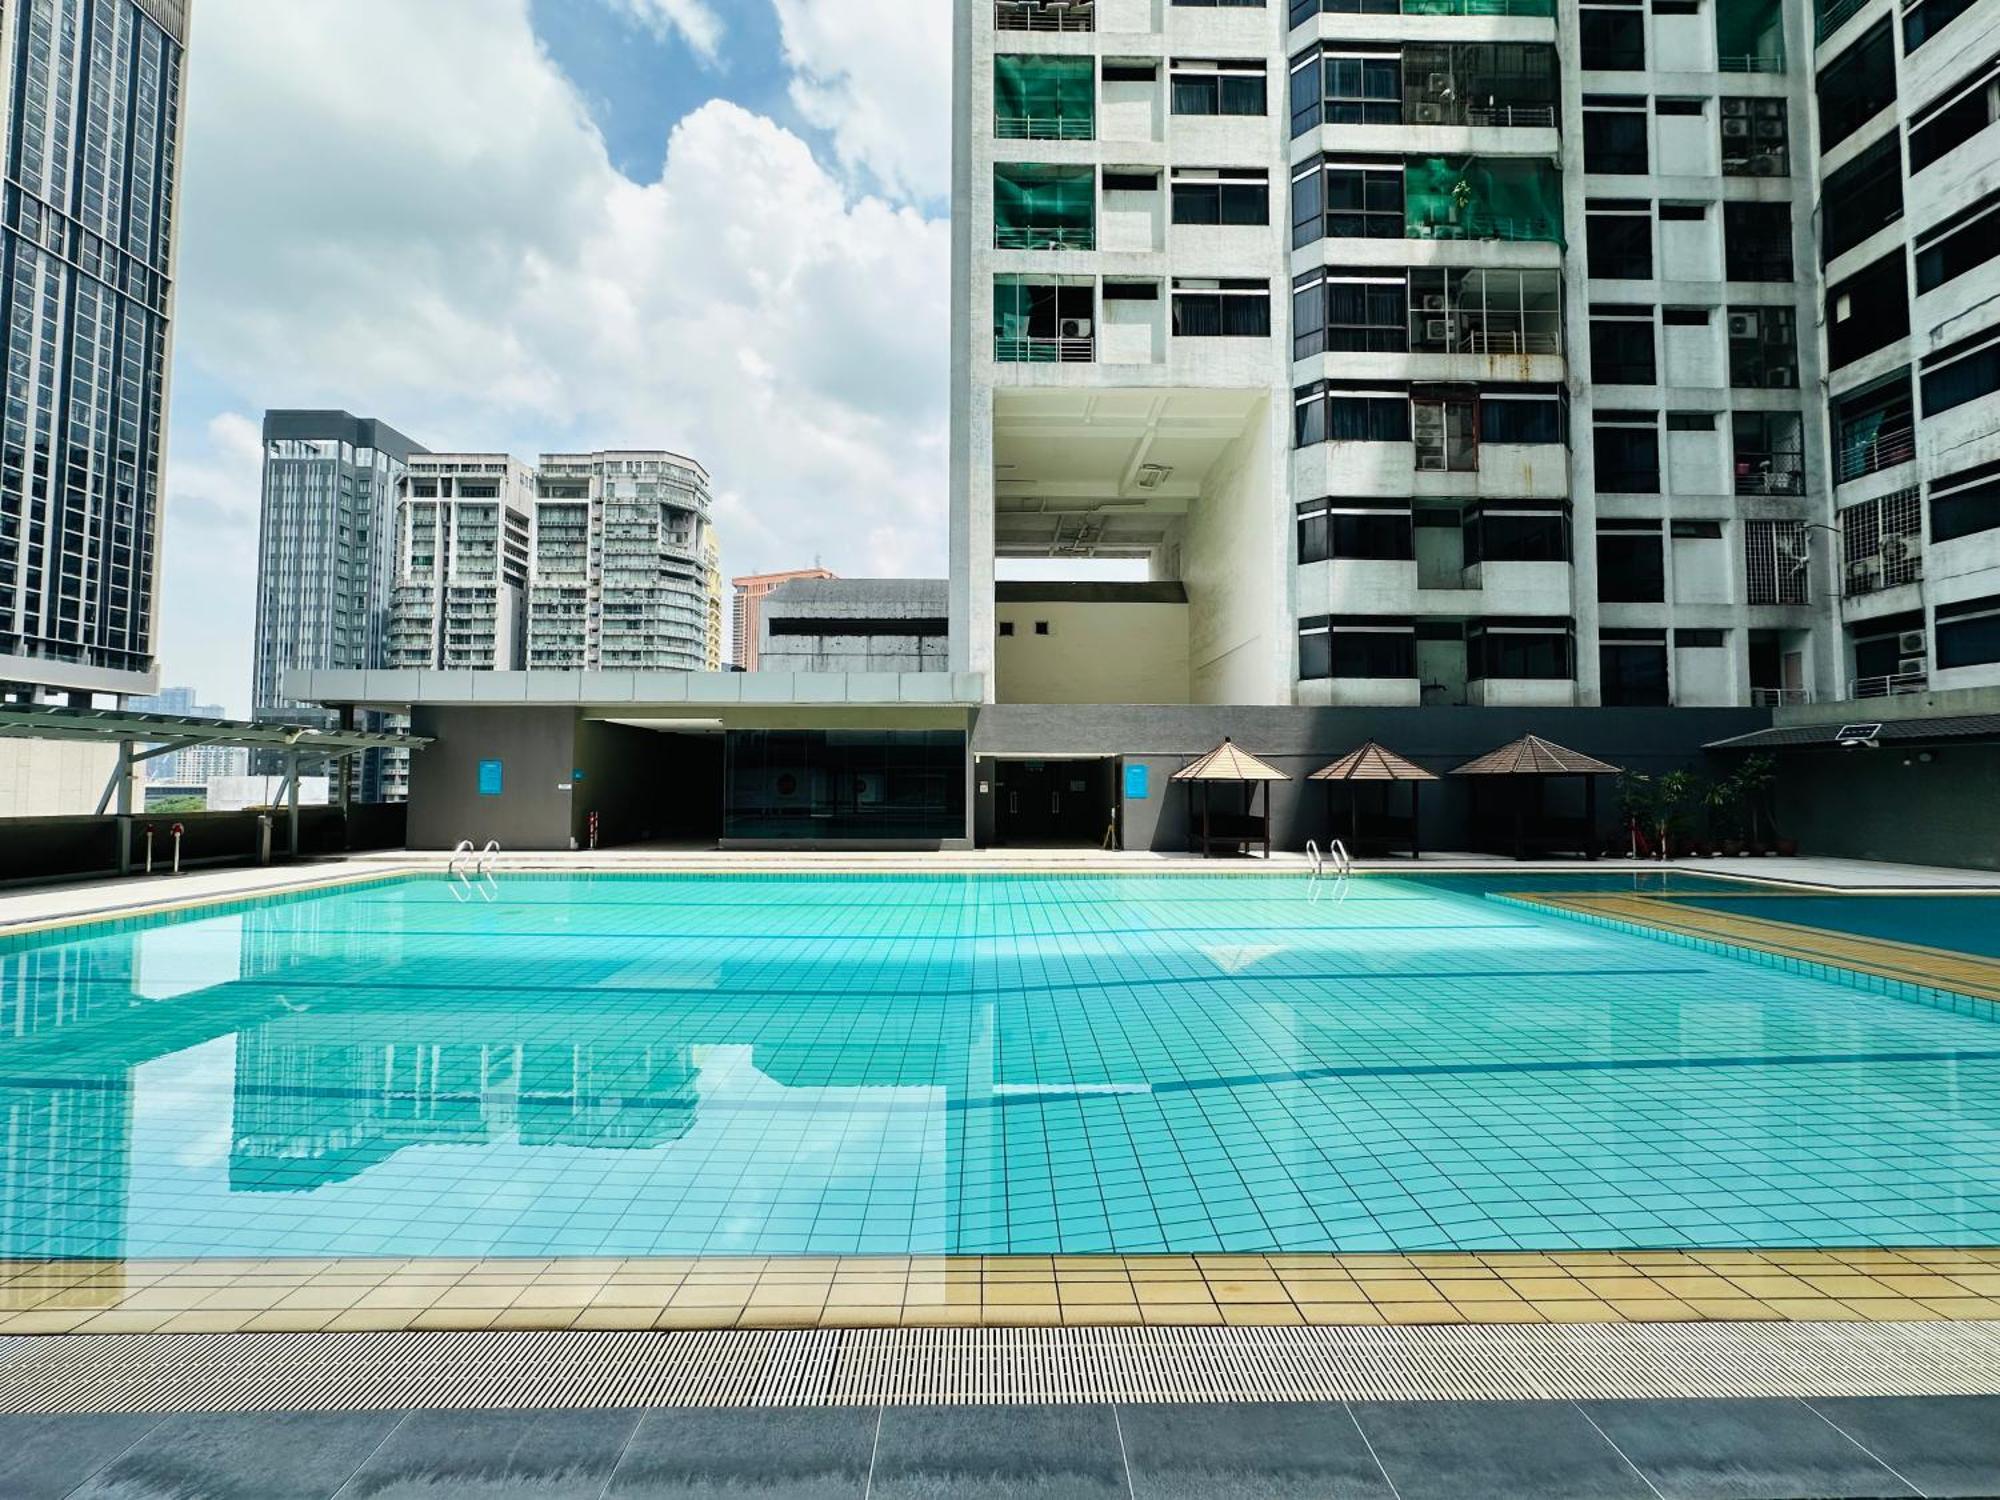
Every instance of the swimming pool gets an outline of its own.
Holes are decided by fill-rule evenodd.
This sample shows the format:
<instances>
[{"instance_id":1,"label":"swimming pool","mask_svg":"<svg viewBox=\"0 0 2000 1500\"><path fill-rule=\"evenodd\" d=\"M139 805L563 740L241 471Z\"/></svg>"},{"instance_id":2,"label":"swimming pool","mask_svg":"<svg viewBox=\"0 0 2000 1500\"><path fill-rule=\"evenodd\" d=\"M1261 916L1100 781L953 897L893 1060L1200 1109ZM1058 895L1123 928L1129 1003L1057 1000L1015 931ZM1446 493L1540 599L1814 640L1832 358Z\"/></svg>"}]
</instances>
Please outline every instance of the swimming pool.
<instances>
[{"instance_id":1,"label":"swimming pool","mask_svg":"<svg viewBox=\"0 0 2000 1500\"><path fill-rule=\"evenodd\" d=\"M2000 1025L1485 900L1485 892L1559 882L1367 876L1338 889L1294 876L522 876L470 901L440 878L419 878L0 943L0 1097L8 1127L0 1194L0 1255L129 1257L1087 1253L2000 1244Z\"/></svg>"}]
</instances>

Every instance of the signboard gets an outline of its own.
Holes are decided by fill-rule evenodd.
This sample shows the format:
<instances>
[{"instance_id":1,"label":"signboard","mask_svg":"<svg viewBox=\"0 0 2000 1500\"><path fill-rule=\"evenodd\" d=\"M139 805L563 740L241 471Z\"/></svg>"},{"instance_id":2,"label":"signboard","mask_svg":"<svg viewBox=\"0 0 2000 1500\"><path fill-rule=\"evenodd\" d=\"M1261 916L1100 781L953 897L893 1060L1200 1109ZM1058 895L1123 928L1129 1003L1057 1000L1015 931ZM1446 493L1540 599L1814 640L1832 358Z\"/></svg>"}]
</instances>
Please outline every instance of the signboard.
<instances>
[{"instance_id":1,"label":"signboard","mask_svg":"<svg viewBox=\"0 0 2000 1500\"><path fill-rule=\"evenodd\" d=\"M503 794L504 776L504 767L501 759L481 760L478 769L478 794L483 797L498 797Z\"/></svg>"},{"instance_id":2,"label":"signboard","mask_svg":"<svg viewBox=\"0 0 2000 1500\"><path fill-rule=\"evenodd\" d=\"M1124 798L1129 801L1147 800L1150 795L1150 767L1142 763L1128 763L1124 769Z\"/></svg>"}]
</instances>

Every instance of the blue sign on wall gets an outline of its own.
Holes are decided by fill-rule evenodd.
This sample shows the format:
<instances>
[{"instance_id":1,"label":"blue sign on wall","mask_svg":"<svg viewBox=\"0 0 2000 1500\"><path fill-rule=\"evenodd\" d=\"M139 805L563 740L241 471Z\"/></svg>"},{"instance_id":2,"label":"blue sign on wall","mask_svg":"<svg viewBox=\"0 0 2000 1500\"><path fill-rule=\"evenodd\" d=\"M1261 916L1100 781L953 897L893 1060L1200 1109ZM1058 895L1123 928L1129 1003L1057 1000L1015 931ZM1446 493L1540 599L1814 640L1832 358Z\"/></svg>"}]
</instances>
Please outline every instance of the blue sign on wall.
<instances>
[{"instance_id":1,"label":"blue sign on wall","mask_svg":"<svg viewBox=\"0 0 2000 1500\"><path fill-rule=\"evenodd\" d=\"M1126 764L1124 776L1124 796L1127 801L1147 800L1150 794L1150 786L1149 767L1142 763Z\"/></svg>"},{"instance_id":2,"label":"blue sign on wall","mask_svg":"<svg viewBox=\"0 0 2000 1500\"><path fill-rule=\"evenodd\" d=\"M481 760L478 769L478 794L484 797L498 797L503 794L504 768L502 760Z\"/></svg>"}]
</instances>

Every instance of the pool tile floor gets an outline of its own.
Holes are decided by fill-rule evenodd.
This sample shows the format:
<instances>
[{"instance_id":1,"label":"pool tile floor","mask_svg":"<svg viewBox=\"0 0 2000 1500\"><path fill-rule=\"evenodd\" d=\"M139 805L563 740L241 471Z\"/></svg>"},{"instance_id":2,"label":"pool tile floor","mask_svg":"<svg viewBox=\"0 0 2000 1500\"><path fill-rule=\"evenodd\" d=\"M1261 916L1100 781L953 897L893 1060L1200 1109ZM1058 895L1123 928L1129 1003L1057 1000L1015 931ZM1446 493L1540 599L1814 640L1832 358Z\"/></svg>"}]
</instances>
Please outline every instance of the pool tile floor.
<instances>
[{"instance_id":1,"label":"pool tile floor","mask_svg":"<svg viewBox=\"0 0 2000 1500\"><path fill-rule=\"evenodd\" d=\"M1844 1251L1610 1252L1402 1255L1266 1255L1103 1257L432 1260L17 1262L0 1266L0 1335L102 1333L1005 1326L1468 1324L2000 1319L2000 1249Z\"/></svg>"}]
</instances>

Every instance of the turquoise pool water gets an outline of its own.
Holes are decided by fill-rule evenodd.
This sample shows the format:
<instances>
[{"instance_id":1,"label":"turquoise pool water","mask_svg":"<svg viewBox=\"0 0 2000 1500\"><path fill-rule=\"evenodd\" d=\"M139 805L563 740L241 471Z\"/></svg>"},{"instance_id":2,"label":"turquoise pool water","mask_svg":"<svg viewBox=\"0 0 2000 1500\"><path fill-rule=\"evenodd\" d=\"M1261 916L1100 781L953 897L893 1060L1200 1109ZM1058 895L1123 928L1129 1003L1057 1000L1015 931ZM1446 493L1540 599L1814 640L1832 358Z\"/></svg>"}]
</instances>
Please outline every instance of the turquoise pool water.
<instances>
[{"instance_id":1,"label":"turquoise pool water","mask_svg":"<svg viewBox=\"0 0 2000 1500\"><path fill-rule=\"evenodd\" d=\"M1819 896L1789 893L1760 895L1739 892L1689 897L1683 904L1767 920L1990 957L2000 958L2000 896L1964 895Z\"/></svg>"},{"instance_id":2,"label":"turquoise pool water","mask_svg":"<svg viewBox=\"0 0 2000 1500\"><path fill-rule=\"evenodd\" d=\"M1484 890L1550 882L1367 877L1340 890L1298 877L514 877L488 903L427 878L0 947L0 1104L6 1115L0 1253L9 1256L624 1255L706 1253L1002 1253L2000 1243L2000 1025L1486 901Z\"/></svg>"}]
</instances>

